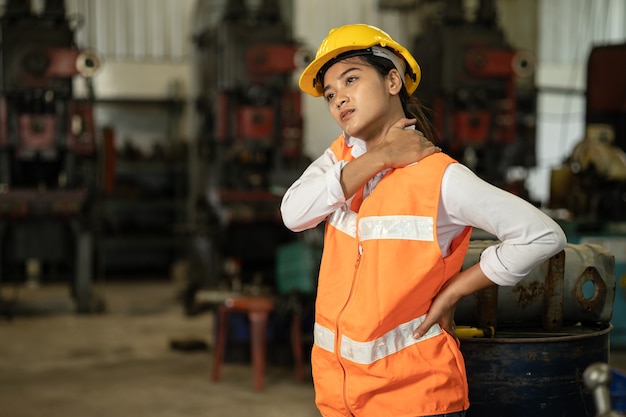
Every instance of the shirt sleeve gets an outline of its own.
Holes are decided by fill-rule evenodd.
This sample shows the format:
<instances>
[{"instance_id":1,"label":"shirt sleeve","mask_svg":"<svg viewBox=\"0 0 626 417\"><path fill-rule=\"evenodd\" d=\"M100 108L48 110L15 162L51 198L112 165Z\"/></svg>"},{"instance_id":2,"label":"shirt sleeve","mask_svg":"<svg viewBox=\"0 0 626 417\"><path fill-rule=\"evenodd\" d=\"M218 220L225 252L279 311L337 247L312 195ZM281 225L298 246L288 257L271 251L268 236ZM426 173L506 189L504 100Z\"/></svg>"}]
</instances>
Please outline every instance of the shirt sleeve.
<instances>
[{"instance_id":1,"label":"shirt sleeve","mask_svg":"<svg viewBox=\"0 0 626 417\"><path fill-rule=\"evenodd\" d=\"M514 285L526 276L534 267L562 250L566 244L566 236L558 224L546 214L525 200L490 184L477 177L470 169L460 164L451 164L443 176L441 201L452 223L459 225L470 225L481 229L497 237L500 242L484 250L479 263L484 274L496 284L506 286Z\"/></svg>"},{"instance_id":2,"label":"shirt sleeve","mask_svg":"<svg viewBox=\"0 0 626 417\"><path fill-rule=\"evenodd\" d=\"M346 163L345 161L338 161L331 150L327 149L318 159L313 162L289 188L283 197L280 208L283 221L286 227L295 232L301 231L315 227L334 211L346 204L346 200L340 182L341 170Z\"/></svg>"}]
</instances>

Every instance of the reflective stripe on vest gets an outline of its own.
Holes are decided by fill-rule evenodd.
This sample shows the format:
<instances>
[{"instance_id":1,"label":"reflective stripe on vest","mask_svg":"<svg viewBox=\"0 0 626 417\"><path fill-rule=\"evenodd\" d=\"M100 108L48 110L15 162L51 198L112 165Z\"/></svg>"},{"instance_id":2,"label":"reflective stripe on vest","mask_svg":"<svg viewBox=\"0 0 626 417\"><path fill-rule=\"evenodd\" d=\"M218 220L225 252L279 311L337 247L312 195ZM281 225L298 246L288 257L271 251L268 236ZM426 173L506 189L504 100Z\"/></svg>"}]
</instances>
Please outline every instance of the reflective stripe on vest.
<instances>
[{"instance_id":1,"label":"reflective stripe on vest","mask_svg":"<svg viewBox=\"0 0 626 417\"><path fill-rule=\"evenodd\" d=\"M432 217L420 216L395 215L393 216L373 216L363 217L359 222L358 228L359 232L359 238L361 241L377 239L399 239L423 241L434 241L434 220Z\"/></svg>"},{"instance_id":2,"label":"reflective stripe on vest","mask_svg":"<svg viewBox=\"0 0 626 417\"><path fill-rule=\"evenodd\" d=\"M328 221L332 226L350 236L354 238L356 237L356 231L357 215L354 211L350 211L337 210L331 214Z\"/></svg>"},{"instance_id":3,"label":"reflective stripe on vest","mask_svg":"<svg viewBox=\"0 0 626 417\"><path fill-rule=\"evenodd\" d=\"M400 325L378 338L367 342L359 342L342 335L341 340L340 353L342 357L356 363L367 365L381 359L389 356L405 348L433 337L441 334L443 329L437 324L433 325L421 338L417 339L413 338L413 332L424 320L427 315L423 315L406 323ZM334 332L316 323L314 329L314 343L321 348L330 352L334 352Z\"/></svg>"},{"instance_id":4,"label":"reflective stripe on vest","mask_svg":"<svg viewBox=\"0 0 626 417\"><path fill-rule=\"evenodd\" d=\"M322 326L316 322L314 325L314 343L321 348L330 352L334 352L334 345L335 333L331 330Z\"/></svg>"}]
</instances>

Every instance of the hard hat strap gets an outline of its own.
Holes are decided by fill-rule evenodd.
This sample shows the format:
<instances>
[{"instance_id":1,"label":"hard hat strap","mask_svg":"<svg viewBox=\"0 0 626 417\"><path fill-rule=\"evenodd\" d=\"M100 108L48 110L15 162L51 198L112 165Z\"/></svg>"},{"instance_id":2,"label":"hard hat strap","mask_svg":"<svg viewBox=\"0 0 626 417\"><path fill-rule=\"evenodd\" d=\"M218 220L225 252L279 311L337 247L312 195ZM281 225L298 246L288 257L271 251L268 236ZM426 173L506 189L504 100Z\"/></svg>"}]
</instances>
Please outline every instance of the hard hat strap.
<instances>
[{"instance_id":1,"label":"hard hat strap","mask_svg":"<svg viewBox=\"0 0 626 417\"><path fill-rule=\"evenodd\" d=\"M407 67L404 60L397 55L392 51L386 48L376 46L371 47L373 55L385 58L391 61L399 72L401 76L403 84L404 82L404 76L406 73L406 69Z\"/></svg>"}]
</instances>

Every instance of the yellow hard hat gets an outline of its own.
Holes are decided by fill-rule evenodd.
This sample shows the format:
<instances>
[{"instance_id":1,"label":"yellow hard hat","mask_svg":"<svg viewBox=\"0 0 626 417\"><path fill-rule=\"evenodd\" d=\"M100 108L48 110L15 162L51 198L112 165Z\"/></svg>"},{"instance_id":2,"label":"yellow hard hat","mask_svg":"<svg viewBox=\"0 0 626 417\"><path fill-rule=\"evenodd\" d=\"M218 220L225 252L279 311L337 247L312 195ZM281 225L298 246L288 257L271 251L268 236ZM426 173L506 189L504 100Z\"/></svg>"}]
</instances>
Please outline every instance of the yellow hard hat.
<instances>
[{"instance_id":1,"label":"yellow hard hat","mask_svg":"<svg viewBox=\"0 0 626 417\"><path fill-rule=\"evenodd\" d=\"M300 76L299 83L301 90L315 97L323 96L323 86L319 79L321 70L329 63L338 58L343 58L342 54L352 51L363 51L362 54L357 53L351 56L367 54L370 47L379 46L393 50L395 54L403 58L407 64L404 76L405 85L409 94L413 93L419 84L421 77L420 67L409 51L397 42L389 35L376 27L364 24L351 24L332 29L318 48L315 59L309 63Z\"/></svg>"}]
</instances>

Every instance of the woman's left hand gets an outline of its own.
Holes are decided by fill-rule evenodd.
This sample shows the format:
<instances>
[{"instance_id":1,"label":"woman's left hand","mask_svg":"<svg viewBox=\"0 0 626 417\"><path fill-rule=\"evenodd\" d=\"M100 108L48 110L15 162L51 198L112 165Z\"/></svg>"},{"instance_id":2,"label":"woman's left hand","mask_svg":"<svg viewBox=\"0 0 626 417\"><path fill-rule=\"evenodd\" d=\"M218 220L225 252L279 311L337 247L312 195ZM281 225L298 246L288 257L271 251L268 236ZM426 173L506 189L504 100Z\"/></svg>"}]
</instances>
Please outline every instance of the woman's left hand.
<instances>
[{"instance_id":1,"label":"woman's left hand","mask_svg":"<svg viewBox=\"0 0 626 417\"><path fill-rule=\"evenodd\" d=\"M453 336L455 336L455 325L454 318L457 301L452 300L446 292L444 288L434 299L428 312L425 319L419 327L414 331L413 336L417 339L423 336L433 325L438 323L444 330Z\"/></svg>"},{"instance_id":2,"label":"woman's left hand","mask_svg":"<svg viewBox=\"0 0 626 417\"><path fill-rule=\"evenodd\" d=\"M464 297L482 289L495 285L492 281L487 278L482 271L479 264L475 264L469 268L460 272L449 280L441 289L437 295L433 300L430 308L423 322L412 334L416 339L421 337L435 324L437 323L447 332L456 337L455 328L454 316L457 303Z\"/></svg>"}]
</instances>

